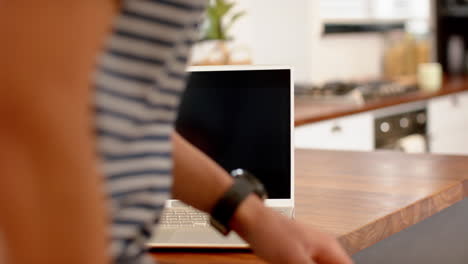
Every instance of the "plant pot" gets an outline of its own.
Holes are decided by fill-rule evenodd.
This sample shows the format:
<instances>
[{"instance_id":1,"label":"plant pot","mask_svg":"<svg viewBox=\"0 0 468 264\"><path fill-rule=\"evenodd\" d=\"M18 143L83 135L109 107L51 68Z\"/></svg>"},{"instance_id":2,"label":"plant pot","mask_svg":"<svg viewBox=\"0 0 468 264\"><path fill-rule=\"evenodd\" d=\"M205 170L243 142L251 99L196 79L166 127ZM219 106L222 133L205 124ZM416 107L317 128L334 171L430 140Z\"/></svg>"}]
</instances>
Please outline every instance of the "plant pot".
<instances>
[{"instance_id":1,"label":"plant pot","mask_svg":"<svg viewBox=\"0 0 468 264\"><path fill-rule=\"evenodd\" d=\"M193 49L191 64L194 65L224 65L231 64L231 56L230 41L213 40L208 41L204 41L196 44Z\"/></svg>"}]
</instances>

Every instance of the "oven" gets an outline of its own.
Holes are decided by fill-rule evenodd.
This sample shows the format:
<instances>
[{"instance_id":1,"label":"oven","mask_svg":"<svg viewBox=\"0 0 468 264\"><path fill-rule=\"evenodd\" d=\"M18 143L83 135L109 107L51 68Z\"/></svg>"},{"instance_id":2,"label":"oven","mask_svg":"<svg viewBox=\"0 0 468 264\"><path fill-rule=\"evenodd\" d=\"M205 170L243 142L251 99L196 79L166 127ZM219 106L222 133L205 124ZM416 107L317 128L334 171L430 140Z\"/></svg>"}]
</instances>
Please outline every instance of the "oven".
<instances>
[{"instance_id":1,"label":"oven","mask_svg":"<svg viewBox=\"0 0 468 264\"><path fill-rule=\"evenodd\" d=\"M385 109L376 112L374 121L375 149L378 150L390 150L411 153L424 153L429 152L429 148L427 132L427 112L425 104L419 103L399 107L395 107L390 109Z\"/></svg>"}]
</instances>

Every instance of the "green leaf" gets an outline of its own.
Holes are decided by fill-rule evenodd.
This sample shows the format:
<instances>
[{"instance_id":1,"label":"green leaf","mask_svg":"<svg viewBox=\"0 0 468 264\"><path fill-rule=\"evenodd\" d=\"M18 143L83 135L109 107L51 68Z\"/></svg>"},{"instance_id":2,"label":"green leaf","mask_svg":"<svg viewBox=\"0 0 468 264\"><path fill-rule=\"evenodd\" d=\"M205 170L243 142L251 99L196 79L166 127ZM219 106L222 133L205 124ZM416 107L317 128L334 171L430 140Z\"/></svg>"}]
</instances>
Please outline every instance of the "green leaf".
<instances>
[{"instance_id":1,"label":"green leaf","mask_svg":"<svg viewBox=\"0 0 468 264\"><path fill-rule=\"evenodd\" d=\"M207 24L203 34L202 39L218 39L220 36L219 31L219 27L220 19L218 15L216 10L210 6L207 10L206 14Z\"/></svg>"},{"instance_id":2,"label":"green leaf","mask_svg":"<svg viewBox=\"0 0 468 264\"><path fill-rule=\"evenodd\" d=\"M232 3L227 3L226 1L222 0L217 0L217 2L216 7L215 7L217 11L219 16L222 17L224 16L233 8L234 4Z\"/></svg>"},{"instance_id":3,"label":"green leaf","mask_svg":"<svg viewBox=\"0 0 468 264\"><path fill-rule=\"evenodd\" d=\"M229 18L226 17L235 5L235 3L224 0L211 0L206 12L206 25L203 29L202 34L202 40L228 40L227 33L234 23L241 17L246 14L243 12L239 12L233 15Z\"/></svg>"},{"instance_id":4,"label":"green leaf","mask_svg":"<svg viewBox=\"0 0 468 264\"><path fill-rule=\"evenodd\" d=\"M225 27L225 31L228 32L231 28L235 22L245 15L246 15L246 12L244 11L240 11L242 12L239 12L235 14L231 17L229 21Z\"/></svg>"}]
</instances>

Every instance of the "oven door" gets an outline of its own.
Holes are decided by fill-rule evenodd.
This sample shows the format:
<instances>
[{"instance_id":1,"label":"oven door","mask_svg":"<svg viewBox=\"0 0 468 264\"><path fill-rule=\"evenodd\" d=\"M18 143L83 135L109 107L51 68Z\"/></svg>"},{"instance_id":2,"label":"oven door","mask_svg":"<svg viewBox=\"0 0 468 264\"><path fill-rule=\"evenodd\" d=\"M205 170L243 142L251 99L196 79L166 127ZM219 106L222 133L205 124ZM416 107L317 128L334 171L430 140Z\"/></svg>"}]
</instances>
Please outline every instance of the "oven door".
<instances>
[{"instance_id":1,"label":"oven door","mask_svg":"<svg viewBox=\"0 0 468 264\"><path fill-rule=\"evenodd\" d=\"M375 139L375 150L389 150L412 153L425 153L429 151L429 148L426 130L427 118L426 109L422 109L418 110L376 118L374 123Z\"/></svg>"}]
</instances>

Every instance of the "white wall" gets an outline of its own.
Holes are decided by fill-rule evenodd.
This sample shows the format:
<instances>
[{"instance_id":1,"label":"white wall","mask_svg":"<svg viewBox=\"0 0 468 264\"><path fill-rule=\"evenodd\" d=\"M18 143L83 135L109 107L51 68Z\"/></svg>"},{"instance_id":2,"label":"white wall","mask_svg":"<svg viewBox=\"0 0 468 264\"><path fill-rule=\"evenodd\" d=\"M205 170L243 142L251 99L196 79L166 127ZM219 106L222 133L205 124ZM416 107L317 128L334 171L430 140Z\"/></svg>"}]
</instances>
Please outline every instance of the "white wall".
<instances>
[{"instance_id":1,"label":"white wall","mask_svg":"<svg viewBox=\"0 0 468 264\"><path fill-rule=\"evenodd\" d=\"M344 79L366 77L377 77L380 73L381 55L383 44L380 35L374 34L345 35L321 37L322 25L318 5L318 0L235 0L238 4L238 9L247 10L247 15L240 20L233 28L231 33L234 37L236 43L249 46L252 52L253 64L289 64L295 68L295 82L321 82L331 79Z\"/></svg>"},{"instance_id":2,"label":"white wall","mask_svg":"<svg viewBox=\"0 0 468 264\"><path fill-rule=\"evenodd\" d=\"M313 36L318 34L318 25L312 22L314 17L319 17L314 13L319 9L313 8L315 1L303 0L235 0L239 3L239 7L247 11L247 15L233 28L233 34L237 43L243 43L249 46L252 52L253 63L258 64L282 64L294 66L295 72L295 80L302 82L310 80L310 71L312 59L312 40Z\"/></svg>"}]
</instances>

